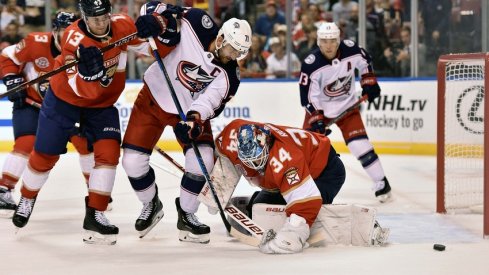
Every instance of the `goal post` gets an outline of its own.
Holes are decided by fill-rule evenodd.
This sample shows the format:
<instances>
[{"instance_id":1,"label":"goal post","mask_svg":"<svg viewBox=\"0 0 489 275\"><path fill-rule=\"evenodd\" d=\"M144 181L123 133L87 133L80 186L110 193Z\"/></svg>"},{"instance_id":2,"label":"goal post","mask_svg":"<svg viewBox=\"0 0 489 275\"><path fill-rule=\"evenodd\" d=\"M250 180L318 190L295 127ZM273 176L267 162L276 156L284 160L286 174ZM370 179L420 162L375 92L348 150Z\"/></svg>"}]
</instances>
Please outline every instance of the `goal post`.
<instances>
[{"instance_id":1,"label":"goal post","mask_svg":"<svg viewBox=\"0 0 489 275\"><path fill-rule=\"evenodd\" d=\"M440 213L455 212L463 210L478 209L483 210L483 234L485 238L489 237L489 148L489 135L484 134L489 128L489 97L485 96L485 90L489 88L489 76L485 78L485 72L489 67L489 53L472 53L470 54L452 54L439 56L437 70L438 85L437 106L437 200L436 211Z\"/></svg>"}]
</instances>

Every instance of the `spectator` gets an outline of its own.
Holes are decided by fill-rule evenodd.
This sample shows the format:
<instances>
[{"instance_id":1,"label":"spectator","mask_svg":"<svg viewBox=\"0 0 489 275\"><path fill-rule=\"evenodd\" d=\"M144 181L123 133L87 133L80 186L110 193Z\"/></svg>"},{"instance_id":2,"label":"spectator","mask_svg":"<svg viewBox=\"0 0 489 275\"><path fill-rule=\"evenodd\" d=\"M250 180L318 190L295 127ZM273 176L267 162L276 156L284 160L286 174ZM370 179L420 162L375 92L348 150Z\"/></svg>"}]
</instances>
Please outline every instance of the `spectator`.
<instances>
[{"instance_id":1,"label":"spectator","mask_svg":"<svg viewBox=\"0 0 489 275\"><path fill-rule=\"evenodd\" d=\"M285 53L285 45L281 43L279 37L272 37L269 41L272 53L266 60L267 64L267 68L266 70L268 79L282 78L286 77L286 72L288 65L288 57ZM297 75L300 70L300 62L296 55L291 52L291 69L293 75Z\"/></svg>"},{"instance_id":2,"label":"spectator","mask_svg":"<svg viewBox=\"0 0 489 275\"><path fill-rule=\"evenodd\" d=\"M300 43L296 52L299 59L302 62L312 50L318 47L317 44L317 27L313 25L309 27L306 27L304 30L306 34L307 40L303 41Z\"/></svg>"},{"instance_id":3,"label":"spectator","mask_svg":"<svg viewBox=\"0 0 489 275\"><path fill-rule=\"evenodd\" d=\"M16 2L16 0L8 0L5 6L3 6L0 18L0 28L2 32L4 31L8 24L12 22L13 21L17 22L17 24L21 26L25 24L24 17L24 12L22 8L23 7L18 6Z\"/></svg>"},{"instance_id":4,"label":"spectator","mask_svg":"<svg viewBox=\"0 0 489 275\"><path fill-rule=\"evenodd\" d=\"M266 72L267 64L266 59L269 55L269 53L263 50L263 46L258 36L254 35L252 37L252 44L249 52L245 58L239 61L239 63L241 70L241 76L246 78L247 77L257 77L264 78L266 75L265 70Z\"/></svg>"},{"instance_id":5,"label":"spectator","mask_svg":"<svg viewBox=\"0 0 489 275\"><path fill-rule=\"evenodd\" d=\"M285 18L282 14L277 11L277 6L274 0L267 1L265 13L260 16L255 23L255 33L260 36L260 38L263 42L270 38L275 24L285 24Z\"/></svg>"},{"instance_id":6,"label":"spectator","mask_svg":"<svg viewBox=\"0 0 489 275\"><path fill-rule=\"evenodd\" d=\"M21 41L23 37L19 34L19 25L14 21L13 21L7 25L0 40L0 44L1 43L5 46L6 44L5 44L1 42L5 42L9 44L7 45L12 45L16 44Z\"/></svg>"},{"instance_id":7,"label":"spectator","mask_svg":"<svg viewBox=\"0 0 489 275\"><path fill-rule=\"evenodd\" d=\"M314 23L311 18L310 14L307 12L305 12L301 14L300 19L301 19L299 23L295 26L293 31L292 34L292 39L295 46L298 46L302 41L306 41L307 39L306 35L304 31L305 28L309 28L314 25Z\"/></svg>"},{"instance_id":8,"label":"spectator","mask_svg":"<svg viewBox=\"0 0 489 275\"><path fill-rule=\"evenodd\" d=\"M350 19L351 10L352 10L354 6L358 8L358 3L350 0L340 0L340 1L336 3L332 6L333 20L335 22L340 25L345 23L349 21Z\"/></svg>"}]
</instances>

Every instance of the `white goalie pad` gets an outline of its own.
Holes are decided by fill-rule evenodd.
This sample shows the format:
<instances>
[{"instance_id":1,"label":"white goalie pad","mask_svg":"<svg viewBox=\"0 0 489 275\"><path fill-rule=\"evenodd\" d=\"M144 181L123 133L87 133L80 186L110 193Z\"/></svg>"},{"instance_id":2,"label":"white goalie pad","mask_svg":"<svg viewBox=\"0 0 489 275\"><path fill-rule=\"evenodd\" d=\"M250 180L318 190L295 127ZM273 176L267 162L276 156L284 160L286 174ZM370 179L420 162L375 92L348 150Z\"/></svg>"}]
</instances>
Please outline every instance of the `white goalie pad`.
<instances>
[{"instance_id":1,"label":"white goalie pad","mask_svg":"<svg viewBox=\"0 0 489 275\"><path fill-rule=\"evenodd\" d=\"M376 213L376 209L357 205L323 205L316 220L311 227L311 237L320 235L324 236L323 241L327 244L338 244L360 246L382 245L386 241L389 234L389 229L382 229L375 220ZM253 219L256 223L260 224L265 231L269 229L280 230L286 220L285 205L275 205L258 203L253 205Z\"/></svg>"},{"instance_id":2,"label":"white goalie pad","mask_svg":"<svg viewBox=\"0 0 489 275\"><path fill-rule=\"evenodd\" d=\"M222 206L225 207L228 203L239 181L241 174L234 166L228 158L224 156L220 155L217 159L213 169L210 175L217 195ZM218 207L213 196L212 192L208 183L206 183L201 191L198 196L198 200L204 204L210 209L214 209L217 214Z\"/></svg>"}]
</instances>

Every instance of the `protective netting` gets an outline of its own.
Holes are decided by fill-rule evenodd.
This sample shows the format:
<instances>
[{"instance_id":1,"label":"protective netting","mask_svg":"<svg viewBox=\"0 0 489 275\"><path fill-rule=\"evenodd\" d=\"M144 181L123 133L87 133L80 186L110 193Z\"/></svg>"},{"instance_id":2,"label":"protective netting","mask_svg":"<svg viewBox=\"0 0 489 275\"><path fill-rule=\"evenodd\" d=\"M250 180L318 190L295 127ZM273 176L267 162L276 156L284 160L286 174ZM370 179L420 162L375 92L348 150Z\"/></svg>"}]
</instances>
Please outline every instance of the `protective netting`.
<instances>
[{"instance_id":1,"label":"protective netting","mask_svg":"<svg viewBox=\"0 0 489 275\"><path fill-rule=\"evenodd\" d=\"M444 176L445 188L445 209L450 210L474 207L483 203L483 163L484 149L483 145L484 129L484 59L471 60L447 62L445 69L445 108L444 112L445 122L445 129L444 138L445 142L444 161L445 172Z\"/></svg>"}]
</instances>

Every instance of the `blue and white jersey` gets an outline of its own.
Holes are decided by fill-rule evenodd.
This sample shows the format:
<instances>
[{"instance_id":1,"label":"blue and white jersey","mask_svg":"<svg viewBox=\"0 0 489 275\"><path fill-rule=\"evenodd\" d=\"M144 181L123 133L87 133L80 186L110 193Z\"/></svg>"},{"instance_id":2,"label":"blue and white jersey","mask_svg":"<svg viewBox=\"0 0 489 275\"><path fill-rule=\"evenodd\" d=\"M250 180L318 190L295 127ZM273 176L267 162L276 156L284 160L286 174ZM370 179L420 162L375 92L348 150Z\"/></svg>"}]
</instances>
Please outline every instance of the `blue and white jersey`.
<instances>
[{"instance_id":1,"label":"blue and white jersey","mask_svg":"<svg viewBox=\"0 0 489 275\"><path fill-rule=\"evenodd\" d=\"M325 116L329 118L337 117L340 113L355 103L357 100L355 85L355 68L359 71L360 76L373 71L371 64L371 58L366 51L351 40L344 40L340 43L336 57L329 61L321 52L319 48L312 51L302 62L301 71L299 82L301 97L301 103L310 114L316 110L323 110Z\"/></svg>"},{"instance_id":2,"label":"blue and white jersey","mask_svg":"<svg viewBox=\"0 0 489 275\"><path fill-rule=\"evenodd\" d=\"M203 121L217 116L224 109L224 105L235 95L240 82L239 75L239 67L236 61L230 61L226 64L222 64L219 60L215 59L213 54L207 50L218 34L219 28L207 13L199 9L190 8L185 11L181 23L179 44L166 56L162 59L179 101L184 112L191 110L199 112ZM172 99L168 85L164 76L156 61L147 70L144 75L144 81L148 85L153 96L161 108L168 113L179 114Z\"/></svg>"}]
</instances>

